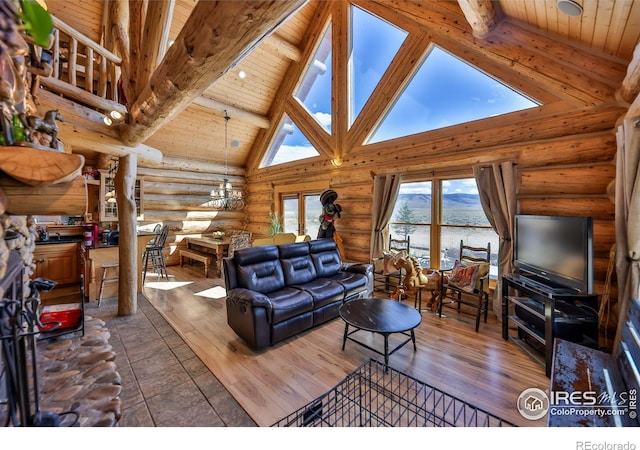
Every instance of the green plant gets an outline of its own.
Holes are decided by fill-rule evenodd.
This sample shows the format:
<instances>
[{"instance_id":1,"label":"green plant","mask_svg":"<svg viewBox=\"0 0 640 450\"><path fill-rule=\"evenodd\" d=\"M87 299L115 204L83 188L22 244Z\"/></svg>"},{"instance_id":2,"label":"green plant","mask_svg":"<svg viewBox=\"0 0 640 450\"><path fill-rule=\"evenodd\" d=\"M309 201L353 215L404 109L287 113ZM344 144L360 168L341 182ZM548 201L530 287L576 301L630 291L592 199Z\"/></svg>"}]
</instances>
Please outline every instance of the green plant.
<instances>
[{"instance_id":1,"label":"green plant","mask_svg":"<svg viewBox=\"0 0 640 450\"><path fill-rule=\"evenodd\" d=\"M274 211L270 212L270 237L273 237L274 235L283 231L283 228L284 216L278 216Z\"/></svg>"},{"instance_id":2,"label":"green plant","mask_svg":"<svg viewBox=\"0 0 640 450\"><path fill-rule=\"evenodd\" d=\"M23 23L22 26L34 40L35 44L44 47L49 46L49 37L53 29L53 20L47 10L36 0L19 0L19 6L21 11L20 16Z\"/></svg>"},{"instance_id":3,"label":"green plant","mask_svg":"<svg viewBox=\"0 0 640 450\"><path fill-rule=\"evenodd\" d=\"M404 240L416 230L416 226L410 224L415 222L415 218L414 211L409 207L407 202L405 201L402 205L397 214L395 221L401 223L398 225L392 225L394 232L404 236Z\"/></svg>"}]
</instances>

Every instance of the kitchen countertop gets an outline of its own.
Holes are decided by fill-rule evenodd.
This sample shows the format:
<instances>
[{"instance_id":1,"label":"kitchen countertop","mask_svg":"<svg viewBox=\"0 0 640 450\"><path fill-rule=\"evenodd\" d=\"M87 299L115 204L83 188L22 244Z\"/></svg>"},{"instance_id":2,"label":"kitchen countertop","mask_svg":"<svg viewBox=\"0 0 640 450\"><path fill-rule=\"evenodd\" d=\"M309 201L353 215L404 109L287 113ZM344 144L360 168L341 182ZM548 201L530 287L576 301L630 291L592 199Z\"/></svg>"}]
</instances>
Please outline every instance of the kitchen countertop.
<instances>
[{"instance_id":1,"label":"kitchen countertop","mask_svg":"<svg viewBox=\"0 0 640 450\"><path fill-rule=\"evenodd\" d=\"M60 244L79 243L84 244L84 236L64 236L59 239L55 236L54 236L45 241L36 241L36 245L55 245ZM85 248L90 249L113 248L119 247L119 244L105 244L100 240L96 242L96 245L89 246L85 246ZM148 232L140 232L136 234L139 237L154 236L156 233Z\"/></svg>"}]
</instances>

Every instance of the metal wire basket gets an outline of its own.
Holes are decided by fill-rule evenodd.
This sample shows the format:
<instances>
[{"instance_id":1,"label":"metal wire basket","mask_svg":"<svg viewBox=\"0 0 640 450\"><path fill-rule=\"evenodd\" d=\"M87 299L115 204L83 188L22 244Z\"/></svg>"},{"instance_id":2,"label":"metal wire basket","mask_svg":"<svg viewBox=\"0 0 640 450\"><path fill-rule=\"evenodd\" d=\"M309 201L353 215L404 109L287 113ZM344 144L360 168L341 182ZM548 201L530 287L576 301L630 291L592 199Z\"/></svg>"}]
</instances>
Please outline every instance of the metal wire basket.
<instances>
[{"instance_id":1,"label":"metal wire basket","mask_svg":"<svg viewBox=\"0 0 640 450\"><path fill-rule=\"evenodd\" d=\"M275 423L274 427L462 427L513 427L513 424L375 360L369 359L357 368L331 390L310 403Z\"/></svg>"}]
</instances>

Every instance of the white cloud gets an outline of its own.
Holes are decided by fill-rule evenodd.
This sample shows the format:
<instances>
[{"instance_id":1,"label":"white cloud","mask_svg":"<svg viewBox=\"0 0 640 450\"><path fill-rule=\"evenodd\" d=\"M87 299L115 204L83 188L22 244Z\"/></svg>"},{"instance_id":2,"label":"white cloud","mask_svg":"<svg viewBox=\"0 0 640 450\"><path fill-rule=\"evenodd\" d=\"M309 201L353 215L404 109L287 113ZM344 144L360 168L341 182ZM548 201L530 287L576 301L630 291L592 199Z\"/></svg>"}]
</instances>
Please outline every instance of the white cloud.
<instances>
[{"instance_id":1,"label":"white cloud","mask_svg":"<svg viewBox=\"0 0 640 450\"><path fill-rule=\"evenodd\" d=\"M331 125L331 113L317 112L314 115L315 119L324 127L328 129Z\"/></svg>"}]
</instances>

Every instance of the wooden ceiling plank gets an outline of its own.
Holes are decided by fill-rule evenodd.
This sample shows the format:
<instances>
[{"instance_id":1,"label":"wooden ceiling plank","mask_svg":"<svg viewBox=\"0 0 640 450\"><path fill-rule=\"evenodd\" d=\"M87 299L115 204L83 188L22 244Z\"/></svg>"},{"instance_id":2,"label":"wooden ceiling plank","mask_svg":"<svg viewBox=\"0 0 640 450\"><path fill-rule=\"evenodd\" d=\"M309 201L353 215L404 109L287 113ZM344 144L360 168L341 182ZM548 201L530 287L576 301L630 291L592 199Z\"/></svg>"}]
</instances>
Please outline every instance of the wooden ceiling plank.
<instances>
[{"instance_id":1,"label":"wooden ceiling plank","mask_svg":"<svg viewBox=\"0 0 640 450\"><path fill-rule=\"evenodd\" d=\"M611 23L613 12L613 2L610 0L599 0L598 5L597 14L595 23L593 41L593 48L600 51L605 52L606 38L611 29Z\"/></svg>"},{"instance_id":2,"label":"wooden ceiling plank","mask_svg":"<svg viewBox=\"0 0 640 450\"><path fill-rule=\"evenodd\" d=\"M121 129L121 138L130 146L142 142L150 136L207 89L212 83L242 59L263 39L271 33L290 15L307 2L303 0L294 0L285 2L251 1L223 2L198 2L175 42L169 49L165 57L151 77L150 81L130 108L130 123Z\"/></svg>"},{"instance_id":3,"label":"wooden ceiling plank","mask_svg":"<svg viewBox=\"0 0 640 450\"><path fill-rule=\"evenodd\" d=\"M582 22L581 33L579 39L589 47L593 47L593 42L594 30L596 25L596 21L597 11L598 2L584 2L583 7L583 13L581 17L581 24Z\"/></svg>"},{"instance_id":4,"label":"wooden ceiling plank","mask_svg":"<svg viewBox=\"0 0 640 450\"><path fill-rule=\"evenodd\" d=\"M193 103L213 111L219 115L224 116L225 109L234 118L258 127L261 128L268 128L271 126L271 122L267 117L247 111L201 95L194 100Z\"/></svg>"},{"instance_id":5,"label":"wooden ceiling plank","mask_svg":"<svg viewBox=\"0 0 640 450\"><path fill-rule=\"evenodd\" d=\"M625 26L625 31L619 42L619 45L615 54L620 56L628 60L632 57L633 50L640 39L640 2L629 2L631 7Z\"/></svg>"},{"instance_id":6,"label":"wooden ceiling plank","mask_svg":"<svg viewBox=\"0 0 640 450\"><path fill-rule=\"evenodd\" d=\"M611 54L617 54L621 40L624 35L626 26L626 18L629 17L632 5L632 2L617 2L615 3L612 15L611 24L605 38L604 48L606 53ZM623 23L625 26L621 26Z\"/></svg>"}]
</instances>

